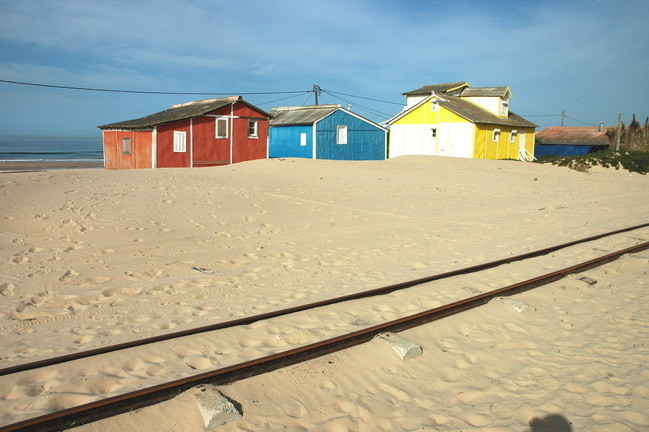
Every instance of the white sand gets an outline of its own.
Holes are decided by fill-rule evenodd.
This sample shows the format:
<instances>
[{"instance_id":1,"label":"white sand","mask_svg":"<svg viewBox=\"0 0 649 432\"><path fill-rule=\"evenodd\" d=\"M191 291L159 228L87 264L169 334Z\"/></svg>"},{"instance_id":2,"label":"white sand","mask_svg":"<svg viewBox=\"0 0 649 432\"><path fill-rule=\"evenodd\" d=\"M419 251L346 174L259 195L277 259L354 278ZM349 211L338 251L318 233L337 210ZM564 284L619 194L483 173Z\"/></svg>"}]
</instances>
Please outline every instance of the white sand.
<instances>
[{"instance_id":1,"label":"white sand","mask_svg":"<svg viewBox=\"0 0 649 432\"><path fill-rule=\"evenodd\" d=\"M438 273L646 222L649 208L649 177L600 168L586 174L548 165L426 157L404 157L382 162L341 162L286 159L251 162L216 168L123 171L77 170L0 174L0 367L235 318ZM587 274L599 281L592 287L573 277L515 298L530 306L521 312L497 300L478 310L403 333L424 347L424 356L403 363L381 340L305 364L224 387L223 392L243 405L244 417L222 430L500 430L531 430L527 422L556 412L573 423L574 430L628 431L649 428L648 325L645 299L649 253L639 253ZM176 341L166 347L114 355L99 364L92 359L78 361L73 373L52 368L0 379L0 424L155 383L166 378L222 366L242 358L317 340L363 322L373 322L457 299L476 289L493 289L532 275L649 239L649 229L623 236L494 272L492 280L465 279L438 285L408 297L395 295L382 306L359 304L328 317L312 313L290 320L257 324L222 335L222 339L188 346ZM181 399L140 411L138 421L133 414L80 428L86 430L119 430L136 420L135 430L200 430L189 401ZM187 418L175 425L169 418L173 411Z\"/></svg>"}]
</instances>

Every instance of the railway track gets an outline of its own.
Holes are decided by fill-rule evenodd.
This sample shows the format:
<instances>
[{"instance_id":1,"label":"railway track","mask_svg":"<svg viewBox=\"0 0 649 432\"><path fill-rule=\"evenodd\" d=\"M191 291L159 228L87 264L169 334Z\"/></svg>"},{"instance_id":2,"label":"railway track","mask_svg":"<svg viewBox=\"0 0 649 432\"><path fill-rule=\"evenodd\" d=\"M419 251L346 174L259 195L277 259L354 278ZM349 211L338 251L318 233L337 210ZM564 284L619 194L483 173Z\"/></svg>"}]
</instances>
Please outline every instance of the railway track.
<instances>
[{"instance_id":1,"label":"railway track","mask_svg":"<svg viewBox=\"0 0 649 432\"><path fill-rule=\"evenodd\" d=\"M553 282L570 274L582 272L615 260L623 255L649 249L649 242L643 242L608 254L503 287L439 306L316 342L209 371L189 376L119 395L0 427L0 432L17 431L54 431L90 422L166 400L200 383L224 384L284 367L363 343L384 332L397 332L443 318L482 305L497 297L509 296ZM396 291L462 275L488 270L500 266L547 255L569 247L648 227L649 223L613 231L512 257L466 268L340 297L237 320L136 341L10 367L0 370L1 377L64 363L92 356L202 333L251 324L259 321L288 315L333 304L388 294Z\"/></svg>"}]
</instances>

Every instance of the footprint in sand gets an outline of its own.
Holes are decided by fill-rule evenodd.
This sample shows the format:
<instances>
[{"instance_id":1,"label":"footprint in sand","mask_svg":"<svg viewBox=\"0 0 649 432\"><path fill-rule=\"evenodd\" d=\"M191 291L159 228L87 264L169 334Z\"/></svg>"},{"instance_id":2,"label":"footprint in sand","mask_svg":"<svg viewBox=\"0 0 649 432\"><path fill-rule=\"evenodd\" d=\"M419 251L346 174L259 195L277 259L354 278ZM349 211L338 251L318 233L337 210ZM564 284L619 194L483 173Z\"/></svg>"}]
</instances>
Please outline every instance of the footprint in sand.
<instances>
[{"instance_id":1,"label":"footprint in sand","mask_svg":"<svg viewBox=\"0 0 649 432\"><path fill-rule=\"evenodd\" d=\"M8 282L10 283L4 283L0 284L0 293L1 295L6 297L11 296L14 294L16 286L15 284Z\"/></svg>"},{"instance_id":2,"label":"footprint in sand","mask_svg":"<svg viewBox=\"0 0 649 432\"><path fill-rule=\"evenodd\" d=\"M71 270L67 270L59 279L59 281L64 282L65 282L80 275L80 273L73 269L69 269Z\"/></svg>"},{"instance_id":3,"label":"footprint in sand","mask_svg":"<svg viewBox=\"0 0 649 432\"><path fill-rule=\"evenodd\" d=\"M18 256L11 260L15 263L18 264L24 264L30 261L30 258L26 256Z\"/></svg>"}]
</instances>

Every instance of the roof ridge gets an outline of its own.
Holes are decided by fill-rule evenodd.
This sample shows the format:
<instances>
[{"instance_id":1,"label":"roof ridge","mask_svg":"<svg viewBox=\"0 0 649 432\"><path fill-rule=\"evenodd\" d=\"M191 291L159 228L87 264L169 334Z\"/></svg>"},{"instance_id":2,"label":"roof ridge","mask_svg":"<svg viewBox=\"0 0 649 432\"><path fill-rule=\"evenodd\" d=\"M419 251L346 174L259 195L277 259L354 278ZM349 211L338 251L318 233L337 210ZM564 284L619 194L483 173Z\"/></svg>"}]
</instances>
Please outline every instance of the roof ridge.
<instances>
[{"instance_id":1,"label":"roof ridge","mask_svg":"<svg viewBox=\"0 0 649 432\"><path fill-rule=\"evenodd\" d=\"M191 101L183 103L173 105L169 108L177 108L194 105L205 104L209 104L217 102L226 101L230 101L234 102L242 99L242 96L227 96L229 97L216 98Z\"/></svg>"},{"instance_id":2,"label":"roof ridge","mask_svg":"<svg viewBox=\"0 0 649 432\"><path fill-rule=\"evenodd\" d=\"M323 104L319 105L310 105L292 106L274 107L270 110L294 111L298 110L317 109L328 109L339 108L342 106L339 104Z\"/></svg>"}]
</instances>

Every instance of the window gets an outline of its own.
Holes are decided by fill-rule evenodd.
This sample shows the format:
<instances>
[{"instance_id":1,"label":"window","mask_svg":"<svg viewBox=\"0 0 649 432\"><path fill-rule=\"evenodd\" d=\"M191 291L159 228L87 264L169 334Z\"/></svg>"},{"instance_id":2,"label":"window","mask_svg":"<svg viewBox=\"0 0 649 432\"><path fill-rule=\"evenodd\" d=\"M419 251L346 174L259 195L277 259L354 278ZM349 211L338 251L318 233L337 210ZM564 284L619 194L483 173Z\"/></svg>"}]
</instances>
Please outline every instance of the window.
<instances>
[{"instance_id":1,"label":"window","mask_svg":"<svg viewBox=\"0 0 649 432\"><path fill-rule=\"evenodd\" d=\"M437 137L437 132L438 134L437 127L433 127L432 129L431 127L431 138L436 139Z\"/></svg>"},{"instance_id":2,"label":"window","mask_svg":"<svg viewBox=\"0 0 649 432\"><path fill-rule=\"evenodd\" d=\"M493 132L493 142L498 142L500 138L500 133L501 133L500 129L495 129Z\"/></svg>"},{"instance_id":3,"label":"window","mask_svg":"<svg viewBox=\"0 0 649 432\"><path fill-rule=\"evenodd\" d=\"M431 103L431 111L435 112L439 110L439 104L437 100L432 100Z\"/></svg>"},{"instance_id":4,"label":"window","mask_svg":"<svg viewBox=\"0 0 649 432\"><path fill-rule=\"evenodd\" d=\"M222 117L216 119L216 138L228 138L228 118Z\"/></svg>"},{"instance_id":5,"label":"window","mask_svg":"<svg viewBox=\"0 0 649 432\"><path fill-rule=\"evenodd\" d=\"M338 125L337 128L337 144L347 144L347 125Z\"/></svg>"},{"instance_id":6,"label":"window","mask_svg":"<svg viewBox=\"0 0 649 432\"><path fill-rule=\"evenodd\" d=\"M257 120L248 120L248 137L251 138L258 138L258 124Z\"/></svg>"},{"instance_id":7,"label":"window","mask_svg":"<svg viewBox=\"0 0 649 432\"><path fill-rule=\"evenodd\" d=\"M186 152L186 132L182 131L174 131L174 152Z\"/></svg>"},{"instance_id":8,"label":"window","mask_svg":"<svg viewBox=\"0 0 649 432\"><path fill-rule=\"evenodd\" d=\"M506 101L501 101L501 108L500 115L503 116L507 116L508 114L508 102Z\"/></svg>"},{"instance_id":9,"label":"window","mask_svg":"<svg viewBox=\"0 0 649 432\"><path fill-rule=\"evenodd\" d=\"M517 135L518 135L517 130L512 130L510 136L510 142L515 142Z\"/></svg>"},{"instance_id":10,"label":"window","mask_svg":"<svg viewBox=\"0 0 649 432\"><path fill-rule=\"evenodd\" d=\"M300 136L300 146L306 146L307 144L307 134L305 133L301 133Z\"/></svg>"},{"instance_id":11,"label":"window","mask_svg":"<svg viewBox=\"0 0 649 432\"><path fill-rule=\"evenodd\" d=\"M129 138L124 137L126 138L122 138L122 153L126 155L130 155L131 153L131 140L130 136Z\"/></svg>"}]
</instances>

